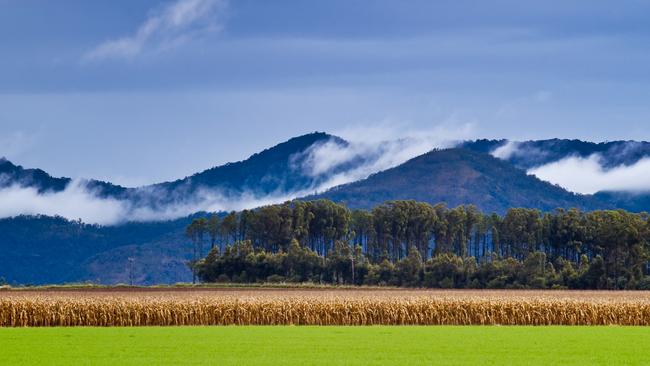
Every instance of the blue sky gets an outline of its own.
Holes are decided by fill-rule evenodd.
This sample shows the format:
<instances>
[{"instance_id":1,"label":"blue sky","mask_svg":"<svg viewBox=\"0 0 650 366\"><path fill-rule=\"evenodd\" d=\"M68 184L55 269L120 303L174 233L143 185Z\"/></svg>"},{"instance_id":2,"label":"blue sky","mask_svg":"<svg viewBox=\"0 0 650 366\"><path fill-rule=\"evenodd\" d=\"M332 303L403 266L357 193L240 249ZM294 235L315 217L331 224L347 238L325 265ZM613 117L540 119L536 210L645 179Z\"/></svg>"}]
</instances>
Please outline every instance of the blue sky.
<instances>
[{"instance_id":1,"label":"blue sky","mask_svg":"<svg viewBox=\"0 0 650 366\"><path fill-rule=\"evenodd\" d=\"M650 1L564 1L560 2L482 1L229 0L113 1L62 0L58 1L0 0L0 154L28 167L40 167L56 175L110 179L130 186L177 178L224 162L238 160L292 136L317 130L373 138L442 130L448 138L500 137L515 139L565 137L595 140L650 139L650 42Z\"/></svg>"}]
</instances>

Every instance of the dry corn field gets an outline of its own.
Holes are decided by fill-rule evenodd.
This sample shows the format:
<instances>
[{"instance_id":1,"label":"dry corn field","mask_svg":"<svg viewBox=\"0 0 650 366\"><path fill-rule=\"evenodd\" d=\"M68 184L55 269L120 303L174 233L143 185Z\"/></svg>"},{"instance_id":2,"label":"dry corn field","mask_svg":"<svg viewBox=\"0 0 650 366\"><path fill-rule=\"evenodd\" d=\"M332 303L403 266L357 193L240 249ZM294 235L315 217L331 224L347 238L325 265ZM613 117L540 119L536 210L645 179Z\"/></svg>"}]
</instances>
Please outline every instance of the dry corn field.
<instances>
[{"instance_id":1,"label":"dry corn field","mask_svg":"<svg viewBox=\"0 0 650 366\"><path fill-rule=\"evenodd\" d=\"M0 327L78 326L163 326L186 325L633 325L650 326L650 292L558 291L420 290L321 290L289 289L214 289L138 290L90 290L0 291Z\"/></svg>"}]
</instances>

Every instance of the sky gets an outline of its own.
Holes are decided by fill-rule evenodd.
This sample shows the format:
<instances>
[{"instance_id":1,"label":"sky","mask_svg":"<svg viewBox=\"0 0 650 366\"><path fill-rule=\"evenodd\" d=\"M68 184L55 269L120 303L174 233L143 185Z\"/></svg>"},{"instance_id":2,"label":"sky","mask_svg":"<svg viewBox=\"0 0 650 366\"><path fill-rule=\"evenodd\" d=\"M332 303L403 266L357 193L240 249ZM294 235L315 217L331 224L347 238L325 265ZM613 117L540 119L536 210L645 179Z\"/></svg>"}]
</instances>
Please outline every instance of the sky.
<instances>
[{"instance_id":1,"label":"sky","mask_svg":"<svg viewBox=\"0 0 650 366\"><path fill-rule=\"evenodd\" d=\"M72 0L0 0L0 154L21 165L41 168L56 176L97 178L133 186L179 178L216 165L238 160L297 135L320 130L358 139L439 133L451 139L481 138L536 139L558 137L598 141L624 139L650 140L650 29L648 1L598 1L526 2L518 1L340 0L318 1L290 0L120 0L102 1Z\"/></svg>"}]
</instances>

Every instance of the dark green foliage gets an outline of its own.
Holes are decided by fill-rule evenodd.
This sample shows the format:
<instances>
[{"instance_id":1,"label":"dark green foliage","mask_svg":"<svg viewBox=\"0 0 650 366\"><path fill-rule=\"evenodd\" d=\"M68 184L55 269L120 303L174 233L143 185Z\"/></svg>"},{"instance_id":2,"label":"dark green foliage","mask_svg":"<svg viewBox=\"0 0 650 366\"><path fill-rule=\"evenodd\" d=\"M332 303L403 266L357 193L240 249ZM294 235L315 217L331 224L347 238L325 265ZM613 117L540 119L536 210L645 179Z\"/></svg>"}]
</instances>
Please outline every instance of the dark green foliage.
<instances>
[{"instance_id":1,"label":"dark green foliage","mask_svg":"<svg viewBox=\"0 0 650 366\"><path fill-rule=\"evenodd\" d=\"M543 213L539 210L517 208L508 210L504 216L485 215L472 206L460 206L455 208L412 201L388 201L369 211L350 211L346 207L324 200L308 202L295 201L229 215L227 226L229 231L243 235L225 235L223 252L216 245L205 259L194 261L192 267L203 281L263 282L267 281L310 282L341 284L390 285L411 287L470 288L554 288L631 289L648 287L650 239L649 215L629 213L621 210L584 212L574 209ZM200 249L204 240L200 234L191 234L211 220L197 218L188 228L189 235Z\"/></svg>"}]
</instances>

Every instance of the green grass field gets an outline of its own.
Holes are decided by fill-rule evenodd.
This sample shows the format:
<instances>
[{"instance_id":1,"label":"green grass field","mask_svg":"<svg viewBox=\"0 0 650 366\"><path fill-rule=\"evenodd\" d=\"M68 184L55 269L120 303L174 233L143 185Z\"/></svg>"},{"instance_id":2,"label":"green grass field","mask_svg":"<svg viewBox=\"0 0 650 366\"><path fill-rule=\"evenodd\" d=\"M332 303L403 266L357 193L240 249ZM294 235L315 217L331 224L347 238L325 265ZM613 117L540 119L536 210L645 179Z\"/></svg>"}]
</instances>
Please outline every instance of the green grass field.
<instances>
[{"instance_id":1,"label":"green grass field","mask_svg":"<svg viewBox=\"0 0 650 366\"><path fill-rule=\"evenodd\" d=\"M650 328L629 327L150 327L146 328L0 328L0 364L19 365L41 364L54 365L77 365L82 364L105 365L169 365L192 364L237 365L384 365L392 364L419 365L643 365L650 365Z\"/></svg>"}]
</instances>

